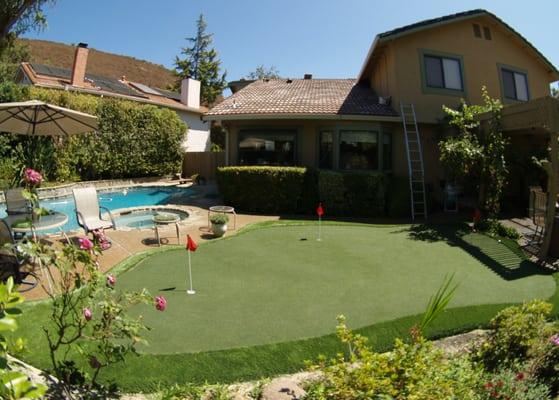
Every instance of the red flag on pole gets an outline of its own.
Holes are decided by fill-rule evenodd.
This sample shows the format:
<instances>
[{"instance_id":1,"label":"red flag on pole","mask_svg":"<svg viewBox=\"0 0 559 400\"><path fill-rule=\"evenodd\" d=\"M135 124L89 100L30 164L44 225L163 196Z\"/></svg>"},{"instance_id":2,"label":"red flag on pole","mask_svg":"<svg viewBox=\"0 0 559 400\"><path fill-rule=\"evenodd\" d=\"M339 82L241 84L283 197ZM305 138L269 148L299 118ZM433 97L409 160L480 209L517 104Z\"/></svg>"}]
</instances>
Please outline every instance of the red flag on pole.
<instances>
[{"instance_id":1,"label":"red flag on pole","mask_svg":"<svg viewBox=\"0 0 559 400\"><path fill-rule=\"evenodd\" d=\"M322 217L324 214L324 210L322 204L323 203L319 203L317 208L316 211L317 215L320 217Z\"/></svg>"},{"instance_id":2,"label":"red flag on pole","mask_svg":"<svg viewBox=\"0 0 559 400\"><path fill-rule=\"evenodd\" d=\"M480 210L476 208L473 215L473 220L474 224L476 224L480 222L482 218L482 215Z\"/></svg>"},{"instance_id":3,"label":"red flag on pole","mask_svg":"<svg viewBox=\"0 0 559 400\"><path fill-rule=\"evenodd\" d=\"M196 251L196 250L198 246L196 242L187 234L186 249L193 252Z\"/></svg>"}]
</instances>

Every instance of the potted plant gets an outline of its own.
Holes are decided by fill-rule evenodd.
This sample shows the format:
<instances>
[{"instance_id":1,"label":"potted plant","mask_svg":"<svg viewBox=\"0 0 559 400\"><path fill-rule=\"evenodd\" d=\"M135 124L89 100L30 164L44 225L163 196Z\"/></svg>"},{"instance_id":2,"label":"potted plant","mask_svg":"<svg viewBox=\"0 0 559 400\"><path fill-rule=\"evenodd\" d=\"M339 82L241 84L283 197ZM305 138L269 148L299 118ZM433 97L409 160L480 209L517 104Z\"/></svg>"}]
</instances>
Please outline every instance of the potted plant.
<instances>
[{"instance_id":1,"label":"potted plant","mask_svg":"<svg viewBox=\"0 0 559 400\"><path fill-rule=\"evenodd\" d=\"M214 236L219 237L223 236L226 232L227 230L227 223L229 219L228 215L224 214L215 214L211 216L210 220L212 227L212 231L214 235Z\"/></svg>"}]
</instances>

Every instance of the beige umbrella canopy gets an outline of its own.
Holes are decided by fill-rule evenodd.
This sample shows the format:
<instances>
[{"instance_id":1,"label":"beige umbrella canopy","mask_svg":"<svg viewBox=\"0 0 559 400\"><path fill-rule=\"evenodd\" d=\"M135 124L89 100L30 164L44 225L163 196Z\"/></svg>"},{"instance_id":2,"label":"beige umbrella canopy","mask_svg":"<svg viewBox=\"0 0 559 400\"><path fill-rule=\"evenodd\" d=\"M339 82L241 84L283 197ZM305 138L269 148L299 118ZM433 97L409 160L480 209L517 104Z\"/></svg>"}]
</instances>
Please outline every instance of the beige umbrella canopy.
<instances>
[{"instance_id":1,"label":"beige umbrella canopy","mask_svg":"<svg viewBox=\"0 0 559 400\"><path fill-rule=\"evenodd\" d=\"M84 113L61 107L48 104L44 102L35 100L25 102L5 103L0 104L0 132L7 132L17 134L35 136L67 136L94 131L98 129L97 117Z\"/></svg>"}]
</instances>

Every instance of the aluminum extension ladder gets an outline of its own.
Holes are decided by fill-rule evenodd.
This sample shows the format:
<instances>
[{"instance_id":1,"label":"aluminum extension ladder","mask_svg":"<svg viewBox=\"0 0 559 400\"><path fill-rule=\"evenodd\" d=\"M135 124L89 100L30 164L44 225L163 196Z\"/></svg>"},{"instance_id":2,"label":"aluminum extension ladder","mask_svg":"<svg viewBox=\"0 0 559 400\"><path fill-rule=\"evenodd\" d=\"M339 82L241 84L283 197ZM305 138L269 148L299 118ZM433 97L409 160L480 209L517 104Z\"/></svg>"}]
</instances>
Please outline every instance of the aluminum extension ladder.
<instances>
[{"instance_id":1,"label":"aluminum extension ladder","mask_svg":"<svg viewBox=\"0 0 559 400\"><path fill-rule=\"evenodd\" d=\"M410 194L411 211L412 221L419 215L426 219L427 217L427 210L425 186L425 179L423 154L414 106L413 104L405 104L401 103L401 114L404 131L408 166Z\"/></svg>"}]
</instances>

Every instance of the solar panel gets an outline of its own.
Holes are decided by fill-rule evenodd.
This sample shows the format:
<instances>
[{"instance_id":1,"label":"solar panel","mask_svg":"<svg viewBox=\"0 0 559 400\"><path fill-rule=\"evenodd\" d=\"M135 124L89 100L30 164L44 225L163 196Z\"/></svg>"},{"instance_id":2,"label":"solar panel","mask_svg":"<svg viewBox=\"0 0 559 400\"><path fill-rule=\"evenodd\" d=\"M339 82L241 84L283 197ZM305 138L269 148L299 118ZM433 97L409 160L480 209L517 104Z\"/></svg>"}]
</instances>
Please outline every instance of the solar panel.
<instances>
[{"instance_id":1,"label":"solar panel","mask_svg":"<svg viewBox=\"0 0 559 400\"><path fill-rule=\"evenodd\" d=\"M62 78L69 79L71 78L71 70L62 68L55 67L39 64L31 63L30 65L37 74L49 76Z\"/></svg>"},{"instance_id":2,"label":"solar panel","mask_svg":"<svg viewBox=\"0 0 559 400\"><path fill-rule=\"evenodd\" d=\"M103 90L124 95L131 96L146 98L148 97L139 92L134 90L128 86L116 79L106 77L97 75L87 74L86 78L92 80L93 84L97 86Z\"/></svg>"},{"instance_id":3,"label":"solar panel","mask_svg":"<svg viewBox=\"0 0 559 400\"><path fill-rule=\"evenodd\" d=\"M147 98L146 96L116 79L92 74L86 74L85 78L91 81L94 85L99 87L102 90L119 94L138 97ZM42 75L62 78L65 79L71 79L71 70L67 69L32 63L31 66L36 73ZM155 94L161 95L156 92Z\"/></svg>"},{"instance_id":4,"label":"solar panel","mask_svg":"<svg viewBox=\"0 0 559 400\"><path fill-rule=\"evenodd\" d=\"M130 82L131 85L135 88L143 92L144 93L156 95L160 96L163 94L148 86L141 83L134 82Z\"/></svg>"},{"instance_id":5,"label":"solar panel","mask_svg":"<svg viewBox=\"0 0 559 400\"><path fill-rule=\"evenodd\" d=\"M159 92L164 96L170 99L176 100L179 101L181 100L181 96L180 93L157 88L159 89L155 89Z\"/></svg>"}]
</instances>

